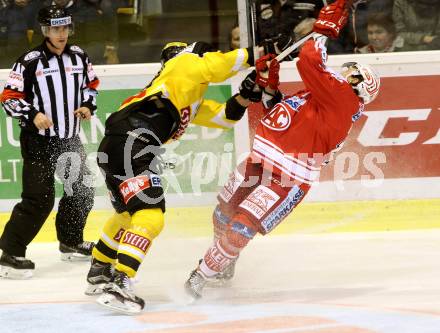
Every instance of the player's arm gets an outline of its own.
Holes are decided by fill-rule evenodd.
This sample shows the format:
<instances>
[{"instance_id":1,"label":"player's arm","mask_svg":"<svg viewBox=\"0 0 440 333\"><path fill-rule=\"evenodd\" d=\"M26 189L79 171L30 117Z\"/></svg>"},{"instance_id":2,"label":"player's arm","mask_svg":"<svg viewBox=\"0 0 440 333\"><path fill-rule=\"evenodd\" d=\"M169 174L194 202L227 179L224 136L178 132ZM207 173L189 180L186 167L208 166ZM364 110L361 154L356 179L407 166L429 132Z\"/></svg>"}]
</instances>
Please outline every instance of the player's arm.
<instances>
[{"instance_id":1,"label":"player's arm","mask_svg":"<svg viewBox=\"0 0 440 333\"><path fill-rule=\"evenodd\" d=\"M262 94L261 98L264 109L267 111L269 110L283 99L283 95L278 88L280 83L279 78L280 65L276 58L275 54L268 54L256 60L256 83L261 90L262 90Z\"/></svg>"},{"instance_id":2,"label":"player's arm","mask_svg":"<svg viewBox=\"0 0 440 333\"><path fill-rule=\"evenodd\" d=\"M226 103L220 103L213 100L204 100L200 106L196 116L192 122L194 124L207 127L227 129L231 129L243 116L247 108L251 102L249 99L245 98L239 94L235 94L226 101Z\"/></svg>"},{"instance_id":3,"label":"player's arm","mask_svg":"<svg viewBox=\"0 0 440 333\"><path fill-rule=\"evenodd\" d=\"M216 101L212 100L204 100L200 106L195 117L192 122L193 124L206 127L227 129L231 129L235 124L238 120L229 119L226 113L227 104L230 100L233 103L240 103L235 100L235 96L233 96L225 103L220 103ZM244 106L244 111L246 108Z\"/></svg>"},{"instance_id":4,"label":"player's arm","mask_svg":"<svg viewBox=\"0 0 440 333\"><path fill-rule=\"evenodd\" d=\"M323 8L320 12L318 19L314 25L314 31L320 34L316 39L307 41L303 46L299 54L299 59L297 63L298 71L307 89L310 90L320 103L326 105L333 104L338 101L338 95L337 90L344 86L345 82L340 75L328 68L326 64L327 60L327 50L326 45L327 37L336 38L347 20L348 14L346 7L348 1L342 0L338 0L332 4Z\"/></svg>"},{"instance_id":5,"label":"player's arm","mask_svg":"<svg viewBox=\"0 0 440 333\"><path fill-rule=\"evenodd\" d=\"M220 52L208 52L204 54L201 69L202 74L206 82L222 82L235 75L240 71L248 68L255 64L253 49L251 48L242 48L224 53Z\"/></svg>"},{"instance_id":6,"label":"player's arm","mask_svg":"<svg viewBox=\"0 0 440 333\"><path fill-rule=\"evenodd\" d=\"M210 100L206 100L202 103L194 120L193 123L202 126L228 129L233 127L243 116L248 106L253 102L260 102L262 97L262 91L256 82L257 72L254 70L246 76L244 80L241 83L239 89L239 93L234 95L227 100L226 103L220 103Z\"/></svg>"}]
</instances>

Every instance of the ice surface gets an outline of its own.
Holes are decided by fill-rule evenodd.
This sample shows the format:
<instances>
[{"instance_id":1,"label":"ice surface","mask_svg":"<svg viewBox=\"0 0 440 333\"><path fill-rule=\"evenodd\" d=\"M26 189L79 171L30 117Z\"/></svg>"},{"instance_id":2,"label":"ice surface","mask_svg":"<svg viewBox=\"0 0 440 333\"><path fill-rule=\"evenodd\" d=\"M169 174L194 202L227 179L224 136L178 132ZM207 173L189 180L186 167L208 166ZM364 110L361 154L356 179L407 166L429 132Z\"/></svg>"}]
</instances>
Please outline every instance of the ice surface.
<instances>
[{"instance_id":1,"label":"ice surface","mask_svg":"<svg viewBox=\"0 0 440 333\"><path fill-rule=\"evenodd\" d=\"M135 287L137 292L147 303L145 311L137 316L126 316L110 312L95 303L94 298L84 295L88 263L68 263L60 261L56 243L32 243L26 255L36 263L35 276L29 280L0 280L0 332L68 333L73 332L137 333L146 332L203 333L207 332L238 333L270 332L335 333L440 333L440 231L374 233L346 233L319 235L259 236L243 252L237 265L236 276L230 285L223 288L207 288L201 301L189 304L182 285L212 240L205 238L158 238L140 269Z\"/></svg>"}]
</instances>

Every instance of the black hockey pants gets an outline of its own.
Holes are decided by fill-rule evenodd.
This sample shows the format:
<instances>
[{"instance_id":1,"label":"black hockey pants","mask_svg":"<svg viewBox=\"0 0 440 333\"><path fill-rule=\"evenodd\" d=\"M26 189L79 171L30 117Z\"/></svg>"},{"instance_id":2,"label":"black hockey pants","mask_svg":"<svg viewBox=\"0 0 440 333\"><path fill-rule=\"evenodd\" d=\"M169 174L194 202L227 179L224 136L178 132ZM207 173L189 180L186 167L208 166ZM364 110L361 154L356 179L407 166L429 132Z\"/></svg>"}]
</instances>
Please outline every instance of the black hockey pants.
<instances>
[{"instance_id":1,"label":"black hockey pants","mask_svg":"<svg viewBox=\"0 0 440 333\"><path fill-rule=\"evenodd\" d=\"M63 180L64 192L59 204L55 222L58 241L70 246L76 245L83 241L83 231L87 217L93 205L94 199L94 188L86 182L91 180L90 172L86 165L86 154L79 138L61 139L57 137L45 137L22 130L20 137L21 151L23 159L22 181L23 185L22 195L22 201L15 205L9 220L0 239L0 248L11 255L20 256L25 256L27 245L34 239L49 215L54 205L55 193L55 172Z\"/></svg>"}]
</instances>

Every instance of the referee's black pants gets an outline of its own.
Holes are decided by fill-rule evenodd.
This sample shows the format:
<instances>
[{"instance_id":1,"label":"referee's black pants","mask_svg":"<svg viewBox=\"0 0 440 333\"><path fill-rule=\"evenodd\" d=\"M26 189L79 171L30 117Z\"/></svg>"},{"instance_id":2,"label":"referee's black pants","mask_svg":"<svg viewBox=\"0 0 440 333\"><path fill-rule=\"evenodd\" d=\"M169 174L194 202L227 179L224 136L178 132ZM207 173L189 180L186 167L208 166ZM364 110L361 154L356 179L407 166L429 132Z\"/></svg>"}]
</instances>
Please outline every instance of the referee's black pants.
<instances>
[{"instance_id":1,"label":"referee's black pants","mask_svg":"<svg viewBox=\"0 0 440 333\"><path fill-rule=\"evenodd\" d=\"M63 181L64 192L59 204L55 222L58 240L69 246L77 245L83 241L83 232L88 214L92 208L94 200L94 190L91 180L92 176L86 165L86 154L78 136L67 139L61 139L57 137L45 137L22 130L20 136L21 152L23 159L22 181L23 187L21 196L23 200L15 205L9 220L0 239L0 248L10 255L24 257L28 245L36 236L52 210L55 198L55 173Z\"/></svg>"}]
</instances>

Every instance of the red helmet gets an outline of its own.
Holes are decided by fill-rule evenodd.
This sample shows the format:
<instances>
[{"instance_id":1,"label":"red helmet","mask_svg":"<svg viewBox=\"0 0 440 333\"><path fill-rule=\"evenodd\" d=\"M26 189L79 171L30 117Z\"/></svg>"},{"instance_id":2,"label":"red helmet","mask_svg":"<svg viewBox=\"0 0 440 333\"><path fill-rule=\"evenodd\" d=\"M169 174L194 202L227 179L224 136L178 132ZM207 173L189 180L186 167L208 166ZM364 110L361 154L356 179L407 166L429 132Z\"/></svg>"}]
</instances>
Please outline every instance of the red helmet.
<instances>
[{"instance_id":1,"label":"red helmet","mask_svg":"<svg viewBox=\"0 0 440 333\"><path fill-rule=\"evenodd\" d=\"M349 75L359 79L359 82L351 85L353 88L365 104L371 103L377 96L379 92L380 86L380 78L376 72L369 66L360 64L355 62L344 63L342 67L353 68L356 70Z\"/></svg>"}]
</instances>

